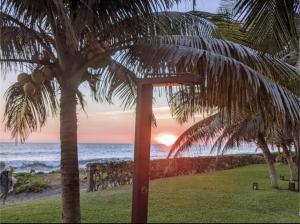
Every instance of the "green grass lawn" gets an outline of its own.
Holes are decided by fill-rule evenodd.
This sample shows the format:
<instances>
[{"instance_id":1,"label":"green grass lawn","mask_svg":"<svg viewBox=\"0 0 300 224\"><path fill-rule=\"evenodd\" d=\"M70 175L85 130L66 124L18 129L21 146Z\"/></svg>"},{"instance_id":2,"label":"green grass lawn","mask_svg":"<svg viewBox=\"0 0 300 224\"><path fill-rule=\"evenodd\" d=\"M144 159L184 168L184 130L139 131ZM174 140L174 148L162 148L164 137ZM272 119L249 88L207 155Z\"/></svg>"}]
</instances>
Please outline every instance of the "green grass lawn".
<instances>
[{"instance_id":1,"label":"green grass lawn","mask_svg":"<svg viewBox=\"0 0 300 224\"><path fill-rule=\"evenodd\" d=\"M267 169L265 165L254 165L235 169L197 175L168 178L151 181L149 204L149 222L259 222L291 222L300 223L299 210L300 193L286 191L288 182L280 182L281 190L271 189L268 177ZM91 193L82 193L81 198L81 210L82 222L130 222L131 208L131 186L124 186L122 187ZM49 198L14 204L7 205L0 208L1 222L60 222L61 212L60 197L56 196ZM278 166L278 174L284 175L288 175L287 167L282 166ZM252 182L259 182L260 191L252 191L251 186Z\"/></svg>"}]
</instances>

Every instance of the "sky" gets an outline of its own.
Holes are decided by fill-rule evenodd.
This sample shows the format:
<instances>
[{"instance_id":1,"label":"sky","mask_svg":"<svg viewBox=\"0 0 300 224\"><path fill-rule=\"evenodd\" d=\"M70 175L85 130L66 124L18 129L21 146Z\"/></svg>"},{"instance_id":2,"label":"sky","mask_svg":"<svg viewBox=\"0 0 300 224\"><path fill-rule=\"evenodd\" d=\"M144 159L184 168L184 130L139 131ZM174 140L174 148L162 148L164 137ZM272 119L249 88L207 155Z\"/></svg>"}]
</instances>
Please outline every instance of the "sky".
<instances>
[{"instance_id":1,"label":"sky","mask_svg":"<svg viewBox=\"0 0 300 224\"><path fill-rule=\"evenodd\" d=\"M117 100L114 105L102 104L97 103L91 100L87 92L86 97L87 104L85 113L78 107L78 141L82 143L134 143L135 114L133 110L124 111ZM159 136L166 134L170 134L176 137L196 121L202 118L202 116L195 117L195 120L181 125L174 119L172 117L167 106L165 97L160 97L156 96L156 101L153 105L153 111L157 120L157 127L152 127L152 143L159 143L158 140ZM56 117L48 119L47 124L40 130L38 132L32 133L27 141L30 142L59 142L59 116L57 115ZM10 137L10 133L6 132L3 124L4 100L4 94L7 88L16 81L17 75L20 71L15 71L7 74L1 74L0 95L0 119L1 123L0 128L0 141L10 142L11 141L15 141ZM213 13L217 11L220 1L221 0L197 0L197 4L196 9ZM187 11L192 9L191 1L184 1L179 5L174 7L173 11Z\"/></svg>"}]
</instances>

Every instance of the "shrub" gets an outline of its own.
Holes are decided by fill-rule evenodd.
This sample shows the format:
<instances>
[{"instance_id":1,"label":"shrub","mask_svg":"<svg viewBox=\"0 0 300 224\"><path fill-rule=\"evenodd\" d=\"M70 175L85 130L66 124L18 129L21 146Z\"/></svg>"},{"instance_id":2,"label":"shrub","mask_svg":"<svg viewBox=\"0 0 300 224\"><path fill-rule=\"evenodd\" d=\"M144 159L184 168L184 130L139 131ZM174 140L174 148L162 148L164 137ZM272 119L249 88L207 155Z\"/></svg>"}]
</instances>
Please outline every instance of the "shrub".
<instances>
[{"instance_id":1,"label":"shrub","mask_svg":"<svg viewBox=\"0 0 300 224\"><path fill-rule=\"evenodd\" d=\"M287 164L287 162L285 158L282 153L280 153L276 156L275 161L278 163L283 164Z\"/></svg>"},{"instance_id":2,"label":"shrub","mask_svg":"<svg viewBox=\"0 0 300 224\"><path fill-rule=\"evenodd\" d=\"M150 179L154 179L173 176L186 175L211 171L214 170L223 170L253 164L260 164L266 162L261 154L251 155L231 155L218 157L218 163L215 156L187 158L164 159L154 160L150 161ZM132 183L133 169L133 161L109 161L111 162L99 163L91 163L86 166L93 169L94 184L93 189L97 190Z\"/></svg>"},{"instance_id":3,"label":"shrub","mask_svg":"<svg viewBox=\"0 0 300 224\"><path fill-rule=\"evenodd\" d=\"M16 194L23 193L28 193L33 192L35 193L40 192L50 187L51 186L47 183L42 175L38 175L27 173L17 173L16 176L17 182L15 186L15 192Z\"/></svg>"}]
</instances>

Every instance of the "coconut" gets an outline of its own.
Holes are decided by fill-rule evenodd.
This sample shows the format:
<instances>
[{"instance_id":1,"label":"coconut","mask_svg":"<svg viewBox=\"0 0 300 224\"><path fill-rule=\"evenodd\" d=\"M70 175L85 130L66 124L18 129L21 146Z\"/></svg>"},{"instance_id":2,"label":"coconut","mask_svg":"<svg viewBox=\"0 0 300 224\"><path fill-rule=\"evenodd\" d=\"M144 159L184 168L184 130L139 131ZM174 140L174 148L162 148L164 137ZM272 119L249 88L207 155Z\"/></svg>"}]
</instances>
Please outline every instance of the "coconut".
<instances>
[{"instance_id":1,"label":"coconut","mask_svg":"<svg viewBox=\"0 0 300 224\"><path fill-rule=\"evenodd\" d=\"M108 65L109 63L110 65L111 59L109 56L104 57L102 58L90 65L92 68L97 69Z\"/></svg>"},{"instance_id":2,"label":"coconut","mask_svg":"<svg viewBox=\"0 0 300 224\"><path fill-rule=\"evenodd\" d=\"M30 97L34 96L36 92L36 88L32 82L27 82L23 87L23 88L25 95Z\"/></svg>"},{"instance_id":3,"label":"coconut","mask_svg":"<svg viewBox=\"0 0 300 224\"><path fill-rule=\"evenodd\" d=\"M32 60L35 62L40 63L38 62L42 61L43 57L41 54L37 53L36 52L33 56L32 54Z\"/></svg>"},{"instance_id":4,"label":"coconut","mask_svg":"<svg viewBox=\"0 0 300 224\"><path fill-rule=\"evenodd\" d=\"M45 78L45 80L50 81L54 78L54 73L51 69L50 67L46 66L42 68L42 73L44 74Z\"/></svg>"},{"instance_id":5,"label":"coconut","mask_svg":"<svg viewBox=\"0 0 300 224\"><path fill-rule=\"evenodd\" d=\"M42 54L42 61L46 61L46 62L50 61L51 57L49 53L47 52L49 51L44 50Z\"/></svg>"},{"instance_id":6,"label":"coconut","mask_svg":"<svg viewBox=\"0 0 300 224\"><path fill-rule=\"evenodd\" d=\"M93 58L95 56L94 52L90 51L89 51L87 55L87 59L89 60Z\"/></svg>"},{"instance_id":7,"label":"coconut","mask_svg":"<svg viewBox=\"0 0 300 224\"><path fill-rule=\"evenodd\" d=\"M28 82L30 82L31 78L29 74L25 73L20 73L17 78L17 81L22 85L23 85Z\"/></svg>"},{"instance_id":8,"label":"coconut","mask_svg":"<svg viewBox=\"0 0 300 224\"><path fill-rule=\"evenodd\" d=\"M32 74L31 76L33 81L34 81L35 84L39 85L43 84L46 78L45 79L44 73L40 70L35 70Z\"/></svg>"},{"instance_id":9,"label":"coconut","mask_svg":"<svg viewBox=\"0 0 300 224\"><path fill-rule=\"evenodd\" d=\"M101 47L105 49L105 50L109 49L109 47L107 43L103 41L101 42L100 43Z\"/></svg>"},{"instance_id":10,"label":"coconut","mask_svg":"<svg viewBox=\"0 0 300 224\"><path fill-rule=\"evenodd\" d=\"M103 48L101 44L97 43L96 43L92 46L94 47L93 50L96 54L103 53L106 51L105 48Z\"/></svg>"}]
</instances>

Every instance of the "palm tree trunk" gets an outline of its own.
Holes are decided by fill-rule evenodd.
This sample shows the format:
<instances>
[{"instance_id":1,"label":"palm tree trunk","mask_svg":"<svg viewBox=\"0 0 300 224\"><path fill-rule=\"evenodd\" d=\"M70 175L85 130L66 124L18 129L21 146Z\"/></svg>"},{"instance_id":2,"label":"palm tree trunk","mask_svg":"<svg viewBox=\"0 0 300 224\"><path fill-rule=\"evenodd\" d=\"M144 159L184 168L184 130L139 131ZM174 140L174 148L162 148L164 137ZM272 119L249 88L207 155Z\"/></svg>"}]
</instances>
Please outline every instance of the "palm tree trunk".
<instances>
[{"instance_id":1,"label":"palm tree trunk","mask_svg":"<svg viewBox=\"0 0 300 224\"><path fill-rule=\"evenodd\" d=\"M77 124L76 103L77 105L76 97L76 93L74 89L67 85L61 85L60 114L60 129L61 151L61 169L62 191L62 207L63 211L62 216L62 221L65 223L80 223L80 197L79 174L78 162L77 143Z\"/></svg>"},{"instance_id":2,"label":"palm tree trunk","mask_svg":"<svg viewBox=\"0 0 300 224\"><path fill-rule=\"evenodd\" d=\"M296 155L296 165L298 173L298 178L297 176L298 182L298 192L300 192L300 154L299 156L300 152L300 135L295 133L293 139L294 137L294 143Z\"/></svg>"},{"instance_id":3,"label":"palm tree trunk","mask_svg":"<svg viewBox=\"0 0 300 224\"><path fill-rule=\"evenodd\" d=\"M285 144L284 146L283 144L282 149L283 147L283 152L285 156L288 163L290 174L290 178L293 182L293 180L297 180L297 175L296 166L293 160L292 154L291 153Z\"/></svg>"},{"instance_id":4,"label":"palm tree trunk","mask_svg":"<svg viewBox=\"0 0 300 224\"><path fill-rule=\"evenodd\" d=\"M271 181L271 184L273 188L278 188L278 179L276 171L274 164L274 159L271 153L265 140L263 135L260 133L258 136L258 143L257 141L258 147L260 147L262 151L267 164Z\"/></svg>"}]
</instances>

